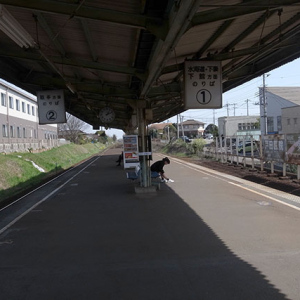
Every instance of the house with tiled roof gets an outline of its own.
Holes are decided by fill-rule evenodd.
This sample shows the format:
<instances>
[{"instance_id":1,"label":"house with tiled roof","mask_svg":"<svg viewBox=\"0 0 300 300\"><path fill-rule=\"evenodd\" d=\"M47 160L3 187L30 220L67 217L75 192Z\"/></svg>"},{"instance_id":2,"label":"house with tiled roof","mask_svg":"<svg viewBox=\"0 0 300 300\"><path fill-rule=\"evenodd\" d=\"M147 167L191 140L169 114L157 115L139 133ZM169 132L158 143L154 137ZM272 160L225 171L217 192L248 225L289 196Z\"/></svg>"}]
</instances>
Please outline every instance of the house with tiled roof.
<instances>
[{"instance_id":1,"label":"house with tiled roof","mask_svg":"<svg viewBox=\"0 0 300 300\"><path fill-rule=\"evenodd\" d=\"M172 124L173 123L155 123L148 126L148 130L153 138L163 138L167 139L167 134L169 137L170 133L170 129L169 131L168 128L174 128Z\"/></svg>"},{"instance_id":2,"label":"house with tiled roof","mask_svg":"<svg viewBox=\"0 0 300 300\"><path fill-rule=\"evenodd\" d=\"M159 132L162 133L166 126L170 126L173 124L171 123L156 123L149 125L149 129L155 129Z\"/></svg>"},{"instance_id":3,"label":"house with tiled roof","mask_svg":"<svg viewBox=\"0 0 300 300\"><path fill-rule=\"evenodd\" d=\"M191 119L185 121L180 124L180 129L181 131L183 127L184 135L189 137L190 138L194 138L198 137L203 136L204 131L204 127L205 123ZM182 135L181 133L180 136Z\"/></svg>"}]
</instances>

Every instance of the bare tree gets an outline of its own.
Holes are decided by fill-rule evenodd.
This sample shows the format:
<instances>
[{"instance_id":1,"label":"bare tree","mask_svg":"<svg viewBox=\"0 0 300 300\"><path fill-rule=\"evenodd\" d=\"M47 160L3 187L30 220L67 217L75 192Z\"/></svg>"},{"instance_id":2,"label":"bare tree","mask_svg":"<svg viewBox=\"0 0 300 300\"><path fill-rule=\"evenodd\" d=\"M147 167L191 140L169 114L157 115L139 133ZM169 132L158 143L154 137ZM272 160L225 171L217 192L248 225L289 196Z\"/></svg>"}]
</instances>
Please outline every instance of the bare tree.
<instances>
[{"instance_id":1,"label":"bare tree","mask_svg":"<svg viewBox=\"0 0 300 300\"><path fill-rule=\"evenodd\" d=\"M68 113L66 115L67 122L62 124L58 124L58 135L72 142L77 144L80 143L81 138L83 130L87 128L88 124L72 115Z\"/></svg>"}]
</instances>

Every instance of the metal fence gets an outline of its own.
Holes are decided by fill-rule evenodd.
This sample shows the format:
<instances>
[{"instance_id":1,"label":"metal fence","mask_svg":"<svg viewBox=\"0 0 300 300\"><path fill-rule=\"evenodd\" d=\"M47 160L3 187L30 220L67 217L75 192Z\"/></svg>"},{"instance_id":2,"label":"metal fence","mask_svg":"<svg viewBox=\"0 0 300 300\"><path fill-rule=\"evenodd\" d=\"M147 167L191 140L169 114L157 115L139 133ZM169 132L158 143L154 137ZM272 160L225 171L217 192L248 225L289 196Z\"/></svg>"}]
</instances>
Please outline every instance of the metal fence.
<instances>
[{"instance_id":1,"label":"metal fence","mask_svg":"<svg viewBox=\"0 0 300 300\"><path fill-rule=\"evenodd\" d=\"M287 176L287 171L291 172L297 175L297 179L300 180L300 135L294 134L287 134L285 135L272 135L260 136L260 140L254 140L253 137L224 137L216 138L214 142L204 148L204 155L207 156L212 157L224 163L230 163L245 166L243 167L249 166L254 170L266 171L267 170L274 174L275 170L282 172L283 177Z\"/></svg>"}]
</instances>

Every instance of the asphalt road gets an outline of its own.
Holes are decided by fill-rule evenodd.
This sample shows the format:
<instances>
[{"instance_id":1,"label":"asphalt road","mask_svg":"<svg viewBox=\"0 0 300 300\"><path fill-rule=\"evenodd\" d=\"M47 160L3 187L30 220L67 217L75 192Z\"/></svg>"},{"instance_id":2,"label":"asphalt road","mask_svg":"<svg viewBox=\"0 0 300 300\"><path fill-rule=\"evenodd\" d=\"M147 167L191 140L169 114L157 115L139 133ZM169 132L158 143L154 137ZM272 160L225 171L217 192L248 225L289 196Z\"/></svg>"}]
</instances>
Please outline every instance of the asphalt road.
<instances>
[{"instance_id":1,"label":"asphalt road","mask_svg":"<svg viewBox=\"0 0 300 300\"><path fill-rule=\"evenodd\" d=\"M251 183L238 178L174 159L165 168L166 174L176 182L161 185L161 190L153 194L134 194L134 183L126 179L125 171L114 163L121 150L111 150L80 169L80 173L74 173L40 196L31 210L29 203L34 195L18 203L18 209L1 210L0 217L10 221L2 224L0 239L0 299L57 300L77 299L150 300L203 300L207 299L218 300L300 299L300 198ZM22 217L14 221L19 211ZM27 208L21 210L22 202Z\"/></svg>"}]
</instances>

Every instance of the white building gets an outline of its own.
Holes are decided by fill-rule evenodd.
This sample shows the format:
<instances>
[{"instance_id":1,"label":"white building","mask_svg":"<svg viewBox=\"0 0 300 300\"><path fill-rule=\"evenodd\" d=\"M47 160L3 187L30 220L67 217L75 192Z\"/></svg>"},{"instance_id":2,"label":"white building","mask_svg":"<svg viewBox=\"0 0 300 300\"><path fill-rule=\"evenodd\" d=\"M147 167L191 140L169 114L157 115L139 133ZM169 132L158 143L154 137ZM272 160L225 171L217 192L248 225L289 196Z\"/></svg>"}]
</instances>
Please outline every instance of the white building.
<instances>
[{"instance_id":1,"label":"white building","mask_svg":"<svg viewBox=\"0 0 300 300\"><path fill-rule=\"evenodd\" d=\"M283 125L283 121L289 130L296 130L297 125L293 128L291 127L298 124L293 122L300 122L294 112L294 107L300 105L300 87L268 87L264 88L259 88L260 106L260 116L261 130L262 134L273 134L282 133ZM287 108L292 108L288 110L284 110ZM290 117L287 115L291 113ZM284 117L282 114L283 111Z\"/></svg>"},{"instance_id":2,"label":"white building","mask_svg":"<svg viewBox=\"0 0 300 300\"><path fill-rule=\"evenodd\" d=\"M219 135L221 136L228 137L243 136L248 137L253 136L253 138L258 139L259 139L260 131L258 123L259 123L259 116L232 116L230 117L222 117L218 118L218 127Z\"/></svg>"},{"instance_id":3,"label":"white building","mask_svg":"<svg viewBox=\"0 0 300 300\"><path fill-rule=\"evenodd\" d=\"M57 124L43 125L39 125L38 114L38 106L36 97L0 79L0 124L1 128L0 139L0 152L25 151L29 149L33 149L50 148L57 145Z\"/></svg>"},{"instance_id":4,"label":"white building","mask_svg":"<svg viewBox=\"0 0 300 300\"><path fill-rule=\"evenodd\" d=\"M300 106L293 106L286 108L282 108L282 113L281 118L282 130L278 133L285 134L300 134Z\"/></svg>"}]
</instances>

